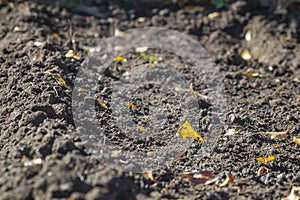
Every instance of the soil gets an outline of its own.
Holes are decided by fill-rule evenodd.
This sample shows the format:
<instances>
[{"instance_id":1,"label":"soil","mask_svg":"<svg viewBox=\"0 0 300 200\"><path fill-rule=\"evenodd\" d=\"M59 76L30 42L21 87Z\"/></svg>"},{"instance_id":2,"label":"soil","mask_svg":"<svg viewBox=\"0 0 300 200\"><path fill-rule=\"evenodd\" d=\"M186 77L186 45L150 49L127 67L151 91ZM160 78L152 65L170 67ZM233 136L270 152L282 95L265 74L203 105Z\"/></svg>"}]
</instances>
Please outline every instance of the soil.
<instances>
[{"instance_id":1,"label":"soil","mask_svg":"<svg viewBox=\"0 0 300 200\"><path fill-rule=\"evenodd\" d=\"M126 1L98 1L89 2L89 6L66 4L60 7L46 3L27 1L15 3L1 3L0 8L0 96L0 171L0 199L280 199L289 195L292 186L300 185L300 146L291 141L294 136L300 138L299 120L300 116L300 47L299 14L295 8L286 14L275 14L267 8L260 7L256 4L239 1L235 2L226 9L217 10L209 3L200 4L195 1L193 5L201 6L204 11L192 11L184 10L182 5L171 3L163 7L151 6L141 9L140 5ZM189 149L180 153L173 162L153 172L153 178L146 174L117 170L109 167L100 159L95 159L82 138L85 127L75 126L72 104L80 103L72 98L72 91L77 74L82 67L92 47L96 47L107 38L114 35L116 31L150 26L168 28L185 34L197 41L208 51L222 77L226 110L223 117L224 121L218 141L210 154L203 156L195 156L200 152L201 142L193 141ZM139 97L145 95L158 94L146 103L153 105L161 99L168 97L163 103L170 105L169 120L162 128L162 135L147 140L147 146L142 139L127 136L115 130L115 122L110 120L111 113L101 104L96 108L98 119L107 132L111 141L124 149L133 152L152 151L170 143L169 134L178 130L176 105L181 103L180 99L172 98L172 92L149 84L144 84L130 100L137 105L145 103ZM101 93L102 89L120 78L127 68L149 64L135 52L124 55L129 63L119 62L112 64L99 84L97 95L109 106L110 92ZM164 58L152 68L160 66L174 66L194 83L196 92L206 91L199 74L190 69L191 64L169 52L149 50L148 54ZM195 184L187 181L179 175L184 172L196 172L210 171L216 179L210 184ZM133 113L140 126L147 126L147 104ZM211 105L204 101L201 105L200 124L204 125ZM289 127L286 138L270 138L259 133L285 131ZM233 182L219 187L229 173L234 177ZM253 57L249 60L244 60L241 55L244 50L249 50ZM274 161L260 162L255 158L274 156ZM257 171L263 166L269 170L257 177ZM229 129L240 130L233 135L225 135ZM219 16L212 18L207 14L218 12ZM92 96L85 95L85 100L97 100ZM66 56L69 50L74 50L76 55ZM251 40L247 41L244 36L251 32ZM200 126L201 132L205 135L206 127Z\"/></svg>"}]
</instances>

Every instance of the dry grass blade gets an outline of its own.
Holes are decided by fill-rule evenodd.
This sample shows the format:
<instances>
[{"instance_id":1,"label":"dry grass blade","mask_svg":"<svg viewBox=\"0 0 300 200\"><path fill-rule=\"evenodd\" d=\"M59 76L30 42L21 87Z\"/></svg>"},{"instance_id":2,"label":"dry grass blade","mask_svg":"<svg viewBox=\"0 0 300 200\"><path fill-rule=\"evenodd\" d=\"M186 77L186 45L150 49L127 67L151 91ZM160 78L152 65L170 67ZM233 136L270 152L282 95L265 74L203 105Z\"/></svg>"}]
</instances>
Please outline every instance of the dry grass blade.
<instances>
[{"instance_id":1,"label":"dry grass blade","mask_svg":"<svg viewBox=\"0 0 300 200\"><path fill-rule=\"evenodd\" d=\"M263 136L270 136L272 140L273 139L275 138L280 139L285 139L287 138L287 134L290 129L290 125L288 125L287 129L285 131L279 132L261 132L259 133Z\"/></svg>"}]
</instances>

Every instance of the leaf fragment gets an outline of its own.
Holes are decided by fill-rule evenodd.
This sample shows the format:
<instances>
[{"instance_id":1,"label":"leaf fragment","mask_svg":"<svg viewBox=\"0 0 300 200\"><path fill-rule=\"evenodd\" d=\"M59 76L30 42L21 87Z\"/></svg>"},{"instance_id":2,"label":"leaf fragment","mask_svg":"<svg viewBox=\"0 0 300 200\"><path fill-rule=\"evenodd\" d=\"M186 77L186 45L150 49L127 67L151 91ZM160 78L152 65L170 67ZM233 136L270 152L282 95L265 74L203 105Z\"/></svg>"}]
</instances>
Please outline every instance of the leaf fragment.
<instances>
[{"instance_id":1,"label":"leaf fragment","mask_svg":"<svg viewBox=\"0 0 300 200\"><path fill-rule=\"evenodd\" d=\"M154 180L153 172L151 171L147 171L143 173L143 177L144 177L151 180L151 181L155 181Z\"/></svg>"},{"instance_id":2,"label":"leaf fragment","mask_svg":"<svg viewBox=\"0 0 300 200\"><path fill-rule=\"evenodd\" d=\"M196 185L199 184L207 184L205 185L215 182L214 176L211 172L207 171L203 171L201 172L196 173L188 172L180 173L179 175L182 179L182 180L186 182L190 182Z\"/></svg>"},{"instance_id":3,"label":"leaf fragment","mask_svg":"<svg viewBox=\"0 0 300 200\"><path fill-rule=\"evenodd\" d=\"M139 125L135 127L141 131L145 131L145 127L140 125Z\"/></svg>"},{"instance_id":4,"label":"leaf fragment","mask_svg":"<svg viewBox=\"0 0 300 200\"><path fill-rule=\"evenodd\" d=\"M289 196L283 198L280 200L300 200L300 186L292 186L291 192L290 192Z\"/></svg>"},{"instance_id":5,"label":"leaf fragment","mask_svg":"<svg viewBox=\"0 0 300 200\"><path fill-rule=\"evenodd\" d=\"M257 176L259 176L264 173L270 171L268 169L264 167L260 167L257 172Z\"/></svg>"},{"instance_id":6,"label":"leaf fragment","mask_svg":"<svg viewBox=\"0 0 300 200\"><path fill-rule=\"evenodd\" d=\"M256 160L262 163L265 163L275 160L275 156L270 156L266 157L260 157L256 158Z\"/></svg>"},{"instance_id":7,"label":"leaf fragment","mask_svg":"<svg viewBox=\"0 0 300 200\"><path fill-rule=\"evenodd\" d=\"M292 138L292 142L293 142L298 145L300 146L300 139L295 136Z\"/></svg>"},{"instance_id":8,"label":"leaf fragment","mask_svg":"<svg viewBox=\"0 0 300 200\"><path fill-rule=\"evenodd\" d=\"M199 6L186 5L188 6L184 6L183 10L189 12L200 12L204 11L204 8Z\"/></svg>"},{"instance_id":9,"label":"leaf fragment","mask_svg":"<svg viewBox=\"0 0 300 200\"><path fill-rule=\"evenodd\" d=\"M100 106L105 109L108 109L107 105L99 98L97 98L97 101Z\"/></svg>"},{"instance_id":10,"label":"leaf fragment","mask_svg":"<svg viewBox=\"0 0 300 200\"><path fill-rule=\"evenodd\" d=\"M238 130L234 129L228 129L225 134L225 136L230 136L240 132L239 128Z\"/></svg>"},{"instance_id":11,"label":"leaf fragment","mask_svg":"<svg viewBox=\"0 0 300 200\"><path fill-rule=\"evenodd\" d=\"M245 60L250 60L252 57L249 51L250 50L244 50L241 55L241 57Z\"/></svg>"},{"instance_id":12,"label":"leaf fragment","mask_svg":"<svg viewBox=\"0 0 300 200\"><path fill-rule=\"evenodd\" d=\"M211 20L217 17L220 17L221 15L221 13L219 12L215 12L208 14L208 17L207 15L208 19L210 19Z\"/></svg>"},{"instance_id":13,"label":"leaf fragment","mask_svg":"<svg viewBox=\"0 0 300 200\"><path fill-rule=\"evenodd\" d=\"M116 61L121 61L126 62L128 60L124 57L122 56L118 56L113 59Z\"/></svg>"},{"instance_id":14,"label":"leaf fragment","mask_svg":"<svg viewBox=\"0 0 300 200\"><path fill-rule=\"evenodd\" d=\"M219 187L224 187L228 185L230 183L234 181L234 179L232 175L230 174L226 174L226 178L220 185L219 183Z\"/></svg>"},{"instance_id":15,"label":"leaf fragment","mask_svg":"<svg viewBox=\"0 0 300 200\"><path fill-rule=\"evenodd\" d=\"M73 50L68 50L68 51L65 55L65 57L69 58L73 58L77 60L80 60L80 56L79 58Z\"/></svg>"},{"instance_id":16,"label":"leaf fragment","mask_svg":"<svg viewBox=\"0 0 300 200\"><path fill-rule=\"evenodd\" d=\"M251 32L251 30L248 30L245 35L245 40L247 41L251 41L252 37Z\"/></svg>"},{"instance_id":17,"label":"leaf fragment","mask_svg":"<svg viewBox=\"0 0 300 200\"><path fill-rule=\"evenodd\" d=\"M285 139L287 138L287 134L290 129L290 125L288 125L287 129L285 131L277 132L261 132L259 133L263 136L270 136L272 140L273 139L275 138L280 139Z\"/></svg>"},{"instance_id":18,"label":"leaf fragment","mask_svg":"<svg viewBox=\"0 0 300 200\"><path fill-rule=\"evenodd\" d=\"M300 101L300 97L298 97L297 100Z\"/></svg>"},{"instance_id":19,"label":"leaf fragment","mask_svg":"<svg viewBox=\"0 0 300 200\"><path fill-rule=\"evenodd\" d=\"M187 138L191 138L196 139L200 141L203 141L203 139L201 135L197 132L195 130L192 126L188 121L185 121L178 130L176 134L177 136L178 137L183 139Z\"/></svg>"},{"instance_id":20,"label":"leaf fragment","mask_svg":"<svg viewBox=\"0 0 300 200\"><path fill-rule=\"evenodd\" d=\"M258 77L259 75L259 73L257 72L252 72L253 69L251 68L248 69L244 71L241 71L242 74L249 77Z\"/></svg>"},{"instance_id":21,"label":"leaf fragment","mask_svg":"<svg viewBox=\"0 0 300 200\"><path fill-rule=\"evenodd\" d=\"M22 162L24 166L26 166L39 165L43 163L43 160L41 158L37 158L33 159L32 160L28 158L24 155L23 156L21 162Z\"/></svg>"}]
</instances>

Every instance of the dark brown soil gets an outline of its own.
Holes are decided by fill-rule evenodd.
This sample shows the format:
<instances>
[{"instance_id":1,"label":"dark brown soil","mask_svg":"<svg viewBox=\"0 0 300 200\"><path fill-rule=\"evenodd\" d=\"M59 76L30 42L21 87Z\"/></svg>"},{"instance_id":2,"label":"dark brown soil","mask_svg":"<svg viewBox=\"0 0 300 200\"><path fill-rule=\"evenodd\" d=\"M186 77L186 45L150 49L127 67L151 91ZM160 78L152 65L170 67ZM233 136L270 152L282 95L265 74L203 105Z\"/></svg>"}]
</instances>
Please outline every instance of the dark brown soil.
<instances>
[{"instance_id":1,"label":"dark brown soil","mask_svg":"<svg viewBox=\"0 0 300 200\"><path fill-rule=\"evenodd\" d=\"M20 3L3 3L0 7L0 168L0 199L280 199L289 195L292 186L300 185L300 146L291 141L294 136L300 138L299 120L300 116L300 47L299 14L293 9L286 14L274 14L267 9L242 1L237 1L227 9L216 10L208 3L200 5L205 9L201 12L184 11L182 6L173 3L164 8L141 8L126 1L104 1L99 0L87 7L65 4L66 9L49 4L27 1ZM100 42L113 35L116 29L125 31L134 28L151 26L172 29L185 34L199 42L209 53L221 74L225 89L226 111L223 117L225 121L216 145L208 156L196 156L201 146L196 140L191 146L169 165L153 172L154 180L140 173L125 172L107 167L104 162L93 157L81 135L85 130L75 126L72 109L72 89L78 72L89 53L87 49L98 46ZM166 144L161 136L153 137L148 147L139 138L129 139L113 131L114 124L105 122L105 128L113 133L110 137L111 141L130 151L154 150ZM164 59L158 64L176 66L192 80L198 79L191 71L185 71L190 64L168 52L152 50L148 52ZM210 184L194 184L183 180L179 175L185 171L208 171L214 174L216 181ZM107 73L103 83L108 84L117 79L129 65L115 63ZM260 131L284 131L290 126L286 139L273 139L261 135ZM148 93L157 93L159 99L170 94L153 86L147 86ZM209 111L209 104L203 104L200 121L204 123ZM109 113L99 106L97 110L99 119L109 119ZM232 174L234 180L223 188L218 185L225 180L227 174ZM255 158L275 156L275 160L263 164ZM252 59L246 61L240 56L245 49L252 53ZM181 100L171 99L168 103L172 108L169 115L174 116L174 107ZM129 62L139 60L135 53L124 55ZM243 72L250 68L260 76L251 77ZM178 127L174 121L170 122L169 132L176 132ZM75 51L77 56L72 59L65 56L70 49ZM241 132L229 136L225 135L228 130L233 128ZM257 176L257 171L263 166L269 171ZM207 16L215 11L221 15L212 19ZM250 41L245 41L245 34L250 31L252 36ZM206 88L200 83L195 88L200 92ZM110 95L100 93L101 83L98 96L104 99ZM142 125L147 124L147 120L141 120ZM41 161L38 165L29 161ZM132 102L141 100L133 97ZM60 76L66 83L58 80ZM148 112L141 109L140 113ZM152 103L158 99L151 99Z\"/></svg>"}]
</instances>

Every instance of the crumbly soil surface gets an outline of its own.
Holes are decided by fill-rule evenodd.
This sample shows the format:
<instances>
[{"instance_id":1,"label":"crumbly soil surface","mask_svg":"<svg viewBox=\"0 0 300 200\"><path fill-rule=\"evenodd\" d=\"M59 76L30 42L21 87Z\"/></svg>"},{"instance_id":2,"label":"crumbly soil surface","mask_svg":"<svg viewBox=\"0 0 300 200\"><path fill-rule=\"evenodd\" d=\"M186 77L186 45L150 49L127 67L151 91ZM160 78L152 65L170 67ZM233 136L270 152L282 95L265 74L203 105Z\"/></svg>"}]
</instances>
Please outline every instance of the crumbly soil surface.
<instances>
[{"instance_id":1,"label":"crumbly soil surface","mask_svg":"<svg viewBox=\"0 0 300 200\"><path fill-rule=\"evenodd\" d=\"M0 199L240 199L280 199L289 195L292 187L300 184L300 146L291 141L293 137L300 138L299 120L300 116L300 48L299 15L293 10L287 14L275 14L266 9L253 4L237 1L227 9L217 10L208 4L192 4L203 7L203 11L184 10L184 6L173 4L162 7L141 9L140 5L125 2L100 0L91 2L89 6L64 4L60 7L47 3L38 3L30 1L1 4L0 11L0 172ZM186 62L183 58L166 51L150 50L145 53L148 57L138 52L133 52L123 55L128 61L114 61L99 80L95 96L88 94L89 88L75 88L74 84L78 73L91 53L92 48L96 47L104 40L116 34L117 30L124 31L139 27L162 27L178 31L192 38L204 47L215 64L214 68L221 74L221 81L224 86L223 95L226 105L216 143L210 154L198 157L201 147L201 142L195 139L189 147L177 153L172 161L153 172L153 177L146 174L117 170L110 167L103 160L95 158L91 149L97 146L97 137L91 139L96 142L87 144L86 134L88 127L75 123L72 105L80 106L80 101L95 101L96 119L109 141L123 150L135 153L143 152L155 158L155 152L162 147L173 144L174 136L180 125L180 113L189 108L173 91L152 83L143 82L129 99L126 112L133 118L132 123L142 129L149 126L149 121L155 122L153 127L160 123L150 118L149 108L163 107L163 117L160 129L155 129L155 133L149 136L126 135L125 126L118 126L118 121L113 119L113 101L122 100L122 96L112 97L114 86L128 70L140 78L147 74L137 68L149 64L148 68L171 66L193 84L195 92L208 96L212 94L201 80L202 74L190 69L193 63ZM204 138L208 130L211 105L202 99L199 105L199 132ZM184 172L197 172L210 171L216 179L210 184L196 184L179 175ZM272 138L268 135L264 136L260 132L281 132L287 130L287 138ZM274 161L260 162L255 158L275 156ZM244 60L241 55L247 49L252 55L251 60ZM221 187L228 174L232 174L233 181ZM79 99L71 98L75 89L82 93ZM93 121L83 114L78 118L86 123ZM232 135L226 135L229 129L240 130ZM266 167L267 171L257 176L260 167ZM73 50L77 55L66 56L69 50ZM251 33L251 40L247 41L244 36ZM138 35L122 35L122 37L141 37ZM126 118L118 117L122 122L126 123ZM213 12L219 16L211 17ZM179 74L173 73L174 79ZM184 89L189 89L188 83Z\"/></svg>"}]
</instances>

